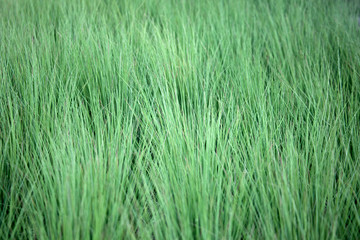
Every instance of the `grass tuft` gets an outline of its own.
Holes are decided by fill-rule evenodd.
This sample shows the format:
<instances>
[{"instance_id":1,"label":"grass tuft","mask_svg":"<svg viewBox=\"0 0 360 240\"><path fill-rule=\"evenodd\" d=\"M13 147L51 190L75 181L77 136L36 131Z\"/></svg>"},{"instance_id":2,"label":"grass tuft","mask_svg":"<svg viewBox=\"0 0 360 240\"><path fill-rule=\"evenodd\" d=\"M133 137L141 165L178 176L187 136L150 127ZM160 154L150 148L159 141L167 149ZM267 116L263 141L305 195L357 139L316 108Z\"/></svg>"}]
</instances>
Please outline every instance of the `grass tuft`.
<instances>
[{"instance_id":1,"label":"grass tuft","mask_svg":"<svg viewBox=\"0 0 360 240\"><path fill-rule=\"evenodd\" d=\"M0 239L358 239L360 235L360 31L359 23L360 5L355 1L294 0L238 1L232 0L210 1L140 0L123 1L107 0L48 0L0 0Z\"/></svg>"}]
</instances>

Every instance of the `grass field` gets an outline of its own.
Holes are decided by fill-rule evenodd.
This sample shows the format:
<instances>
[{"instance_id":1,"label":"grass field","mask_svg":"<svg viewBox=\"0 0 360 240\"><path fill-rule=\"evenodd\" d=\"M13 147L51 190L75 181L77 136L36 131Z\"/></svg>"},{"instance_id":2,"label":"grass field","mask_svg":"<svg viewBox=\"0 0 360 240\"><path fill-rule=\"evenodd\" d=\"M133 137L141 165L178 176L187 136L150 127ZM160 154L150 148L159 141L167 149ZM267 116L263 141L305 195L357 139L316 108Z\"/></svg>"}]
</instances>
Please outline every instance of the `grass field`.
<instances>
[{"instance_id":1,"label":"grass field","mask_svg":"<svg viewBox=\"0 0 360 240\"><path fill-rule=\"evenodd\" d=\"M358 23L360 4L353 0L255 0L251 1L239 0L118 0L0 0L0 239L360 239L360 27Z\"/></svg>"}]
</instances>

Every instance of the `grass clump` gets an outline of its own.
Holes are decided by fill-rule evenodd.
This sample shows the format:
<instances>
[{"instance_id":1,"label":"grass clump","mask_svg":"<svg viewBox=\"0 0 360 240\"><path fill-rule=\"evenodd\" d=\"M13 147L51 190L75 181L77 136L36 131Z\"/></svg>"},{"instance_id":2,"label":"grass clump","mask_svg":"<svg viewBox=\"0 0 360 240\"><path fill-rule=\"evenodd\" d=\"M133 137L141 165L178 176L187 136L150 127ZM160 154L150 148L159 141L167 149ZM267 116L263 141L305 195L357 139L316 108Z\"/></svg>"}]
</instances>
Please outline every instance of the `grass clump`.
<instances>
[{"instance_id":1,"label":"grass clump","mask_svg":"<svg viewBox=\"0 0 360 240\"><path fill-rule=\"evenodd\" d=\"M360 193L360 80L360 28L357 22L360 9L356 1L291 0L243 1L198 1L152 0L146 1L84 0L78 1L0 0L0 239L296 239L355 239L360 237L359 197Z\"/></svg>"}]
</instances>

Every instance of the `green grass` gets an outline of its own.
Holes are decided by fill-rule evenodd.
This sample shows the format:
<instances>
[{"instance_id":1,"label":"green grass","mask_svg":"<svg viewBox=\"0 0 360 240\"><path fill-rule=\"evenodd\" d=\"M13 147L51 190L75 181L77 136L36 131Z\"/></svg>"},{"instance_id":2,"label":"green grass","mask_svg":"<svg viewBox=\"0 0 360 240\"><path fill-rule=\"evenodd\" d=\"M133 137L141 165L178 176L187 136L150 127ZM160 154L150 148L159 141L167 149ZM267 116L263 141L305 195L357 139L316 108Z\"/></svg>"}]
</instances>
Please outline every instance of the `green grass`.
<instances>
[{"instance_id":1,"label":"green grass","mask_svg":"<svg viewBox=\"0 0 360 240\"><path fill-rule=\"evenodd\" d=\"M206 1L182 0L117 1L113 0L0 0L0 239L358 239L360 235L360 29L358 23L360 5L357 1L293 0L210 0Z\"/></svg>"}]
</instances>

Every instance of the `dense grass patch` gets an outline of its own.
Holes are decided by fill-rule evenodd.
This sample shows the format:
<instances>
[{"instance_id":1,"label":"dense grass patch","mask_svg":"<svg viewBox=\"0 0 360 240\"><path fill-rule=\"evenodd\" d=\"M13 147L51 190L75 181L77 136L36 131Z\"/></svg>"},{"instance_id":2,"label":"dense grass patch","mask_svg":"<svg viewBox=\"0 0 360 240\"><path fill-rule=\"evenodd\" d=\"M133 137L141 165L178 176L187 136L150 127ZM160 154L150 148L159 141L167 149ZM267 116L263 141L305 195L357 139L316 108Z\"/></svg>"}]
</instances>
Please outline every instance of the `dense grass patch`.
<instances>
[{"instance_id":1,"label":"dense grass patch","mask_svg":"<svg viewBox=\"0 0 360 240\"><path fill-rule=\"evenodd\" d=\"M0 238L22 239L268 239L355 239L360 237L360 29L358 22L360 7L357 1L293 0L239 1L149 0L145 1L87 0L0 0Z\"/></svg>"}]
</instances>

